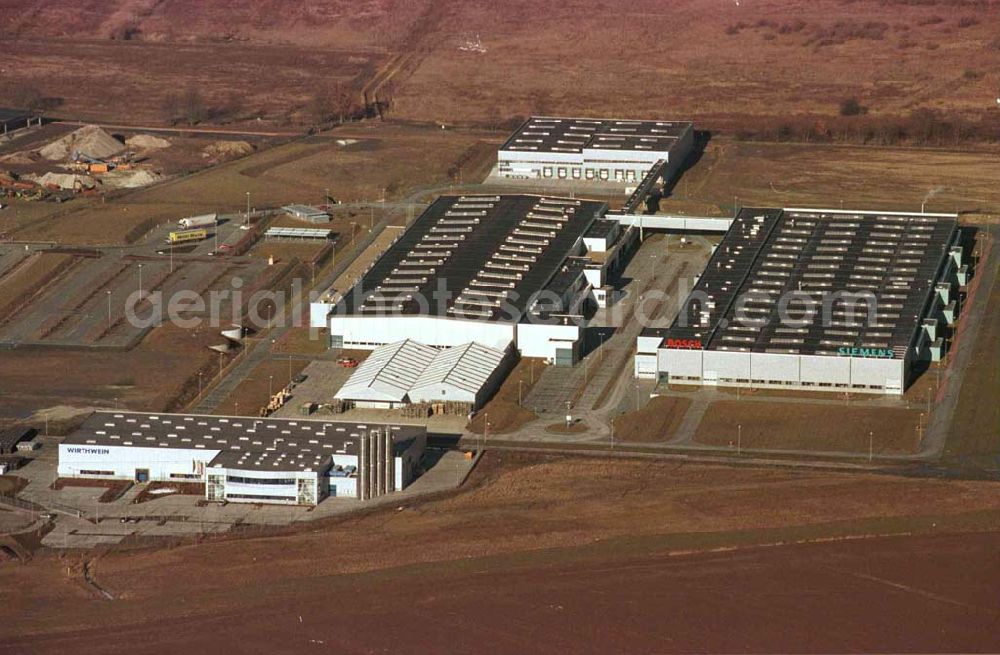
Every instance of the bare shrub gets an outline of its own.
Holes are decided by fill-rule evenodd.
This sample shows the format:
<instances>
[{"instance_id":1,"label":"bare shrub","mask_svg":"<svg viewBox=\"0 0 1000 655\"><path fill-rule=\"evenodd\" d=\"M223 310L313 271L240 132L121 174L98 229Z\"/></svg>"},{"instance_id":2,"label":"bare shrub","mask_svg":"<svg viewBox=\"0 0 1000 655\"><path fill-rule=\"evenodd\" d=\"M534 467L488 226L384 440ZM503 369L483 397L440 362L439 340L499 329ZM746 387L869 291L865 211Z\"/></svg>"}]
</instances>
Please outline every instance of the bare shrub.
<instances>
[{"instance_id":1,"label":"bare shrub","mask_svg":"<svg viewBox=\"0 0 1000 655\"><path fill-rule=\"evenodd\" d=\"M861 105L857 98L853 97L842 100L839 106L839 112L841 116L856 116L866 112L866 108Z\"/></svg>"}]
</instances>

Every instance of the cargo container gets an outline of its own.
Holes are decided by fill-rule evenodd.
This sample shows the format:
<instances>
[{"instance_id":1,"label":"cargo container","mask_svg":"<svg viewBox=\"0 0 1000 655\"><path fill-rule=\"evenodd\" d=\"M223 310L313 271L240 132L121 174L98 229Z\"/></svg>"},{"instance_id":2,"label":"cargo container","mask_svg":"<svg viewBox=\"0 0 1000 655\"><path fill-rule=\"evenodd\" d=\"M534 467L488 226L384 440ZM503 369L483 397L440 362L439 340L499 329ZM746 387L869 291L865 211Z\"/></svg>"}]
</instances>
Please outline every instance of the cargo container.
<instances>
[{"instance_id":1,"label":"cargo container","mask_svg":"<svg viewBox=\"0 0 1000 655\"><path fill-rule=\"evenodd\" d=\"M205 214L207 215L202 215L179 219L178 224L181 228L186 229L201 227L215 226L217 223L217 214Z\"/></svg>"}]
</instances>

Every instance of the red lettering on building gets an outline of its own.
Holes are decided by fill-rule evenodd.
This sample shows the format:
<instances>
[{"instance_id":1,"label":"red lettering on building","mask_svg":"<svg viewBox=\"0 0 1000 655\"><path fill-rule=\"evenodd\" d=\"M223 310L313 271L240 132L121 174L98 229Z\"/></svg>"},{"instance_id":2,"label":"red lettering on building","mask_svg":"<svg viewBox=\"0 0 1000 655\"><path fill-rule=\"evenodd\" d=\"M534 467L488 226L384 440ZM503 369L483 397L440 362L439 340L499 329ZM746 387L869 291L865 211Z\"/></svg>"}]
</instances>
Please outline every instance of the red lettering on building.
<instances>
[{"instance_id":1,"label":"red lettering on building","mask_svg":"<svg viewBox=\"0 0 1000 655\"><path fill-rule=\"evenodd\" d=\"M681 339L667 338L665 344L666 348L676 348L699 349L703 348L702 343L700 339Z\"/></svg>"}]
</instances>

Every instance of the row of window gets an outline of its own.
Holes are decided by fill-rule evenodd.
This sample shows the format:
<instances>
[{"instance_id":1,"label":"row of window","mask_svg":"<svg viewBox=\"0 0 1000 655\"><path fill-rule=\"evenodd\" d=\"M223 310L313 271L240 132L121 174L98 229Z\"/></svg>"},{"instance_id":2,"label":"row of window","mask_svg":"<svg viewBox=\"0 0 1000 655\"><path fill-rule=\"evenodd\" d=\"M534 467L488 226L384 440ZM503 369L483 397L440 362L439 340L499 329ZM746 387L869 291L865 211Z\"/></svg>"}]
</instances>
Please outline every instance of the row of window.
<instances>
[{"instance_id":1,"label":"row of window","mask_svg":"<svg viewBox=\"0 0 1000 655\"><path fill-rule=\"evenodd\" d=\"M250 478L232 475L228 475L226 479L229 482L242 484L265 485L294 485L296 481L296 478Z\"/></svg>"},{"instance_id":2,"label":"row of window","mask_svg":"<svg viewBox=\"0 0 1000 655\"><path fill-rule=\"evenodd\" d=\"M589 168L582 172L580 168L556 167L546 166L542 168L542 177L547 178L557 177L560 179L566 179L571 176L574 179L580 179L584 177L589 180L597 179L604 180L609 180L612 174L609 169L593 169ZM630 181L635 182L637 179L636 171L631 169L614 169L613 174L614 180L619 181Z\"/></svg>"},{"instance_id":3,"label":"row of window","mask_svg":"<svg viewBox=\"0 0 1000 655\"><path fill-rule=\"evenodd\" d=\"M183 479L202 480L202 475L194 473L171 473L169 477L173 479Z\"/></svg>"},{"instance_id":4,"label":"row of window","mask_svg":"<svg viewBox=\"0 0 1000 655\"><path fill-rule=\"evenodd\" d=\"M876 385L833 383L821 382L778 380L751 379L741 378L718 378L719 383L749 384L765 386L788 386L793 387L802 386L806 387L813 386L827 388L836 388L845 389L849 388L858 389L869 389L880 390L886 388L882 385ZM670 381L691 381L702 382L702 377L695 376L669 375Z\"/></svg>"},{"instance_id":5,"label":"row of window","mask_svg":"<svg viewBox=\"0 0 1000 655\"><path fill-rule=\"evenodd\" d=\"M263 495L247 494L239 494L229 493L225 495L227 499L241 499L263 501L267 500L288 502L297 500L292 496Z\"/></svg>"},{"instance_id":6,"label":"row of window","mask_svg":"<svg viewBox=\"0 0 1000 655\"><path fill-rule=\"evenodd\" d=\"M113 471L86 470L85 470L80 470L79 475L92 475L107 476L111 476L115 474Z\"/></svg>"}]
</instances>

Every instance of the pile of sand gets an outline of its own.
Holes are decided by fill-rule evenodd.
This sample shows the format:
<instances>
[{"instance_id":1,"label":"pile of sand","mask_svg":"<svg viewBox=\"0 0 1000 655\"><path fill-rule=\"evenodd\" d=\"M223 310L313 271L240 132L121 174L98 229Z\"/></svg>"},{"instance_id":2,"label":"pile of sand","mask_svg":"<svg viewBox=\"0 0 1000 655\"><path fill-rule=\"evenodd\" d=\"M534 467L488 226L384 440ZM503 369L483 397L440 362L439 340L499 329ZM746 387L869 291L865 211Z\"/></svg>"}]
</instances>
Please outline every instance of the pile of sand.
<instances>
[{"instance_id":1,"label":"pile of sand","mask_svg":"<svg viewBox=\"0 0 1000 655\"><path fill-rule=\"evenodd\" d=\"M140 134L129 138L125 140L126 145L130 148L138 150L155 150L171 147L171 142L166 139L146 134Z\"/></svg>"},{"instance_id":2,"label":"pile of sand","mask_svg":"<svg viewBox=\"0 0 1000 655\"><path fill-rule=\"evenodd\" d=\"M80 175L49 172L41 176L35 177L35 181L42 186L51 187L70 190L79 188L88 189L96 187L98 183L94 178L86 175Z\"/></svg>"},{"instance_id":3,"label":"pile of sand","mask_svg":"<svg viewBox=\"0 0 1000 655\"><path fill-rule=\"evenodd\" d=\"M254 147L249 143L245 141L217 141L206 147L203 152L203 157L215 159L222 159L233 158L248 155L254 151Z\"/></svg>"},{"instance_id":4,"label":"pile of sand","mask_svg":"<svg viewBox=\"0 0 1000 655\"><path fill-rule=\"evenodd\" d=\"M39 158L37 154L29 151L27 152L22 151L13 153L0 158L0 161L11 164L20 165L28 165L36 163Z\"/></svg>"},{"instance_id":5,"label":"pile of sand","mask_svg":"<svg viewBox=\"0 0 1000 655\"><path fill-rule=\"evenodd\" d=\"M41 156L51 161L66 160L74 151L98 159L109 157L123 151L125 147L122 143L98 126L89 125L81 128L63 137L52 142L37 151Z\"/></svg>"},{"instance_id":6,"label":"pile of sand","mask_svg":"<svg viewBox=\"0 0 1000 655\"><path fill-rule=\"evenodd\" d=\"M118 188L135 188L147 186L161 180L163 176L147 170L139 169L132 170L114 170L102 176L102 182L107 186Z\"/></svg>"}]
</instances>

